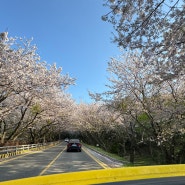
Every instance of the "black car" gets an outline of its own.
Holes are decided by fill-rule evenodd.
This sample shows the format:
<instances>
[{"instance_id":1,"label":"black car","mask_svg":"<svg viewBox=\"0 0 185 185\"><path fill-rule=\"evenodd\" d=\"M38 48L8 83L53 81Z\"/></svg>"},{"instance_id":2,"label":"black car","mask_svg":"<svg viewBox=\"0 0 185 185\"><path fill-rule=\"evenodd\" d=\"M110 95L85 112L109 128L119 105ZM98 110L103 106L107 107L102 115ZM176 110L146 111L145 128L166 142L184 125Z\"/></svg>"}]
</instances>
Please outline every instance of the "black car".
<instances>
[{"instance_id":1,"label":"black car","mask_svg":"<svg viewBox=\"0 0 185 185\"><path fill-rule=\"evenodd\" d=\"M67 152L74 151L81 152L82 144L81 144L79 139L70 139L67 145Z\"/></svg>"}]
</instances>

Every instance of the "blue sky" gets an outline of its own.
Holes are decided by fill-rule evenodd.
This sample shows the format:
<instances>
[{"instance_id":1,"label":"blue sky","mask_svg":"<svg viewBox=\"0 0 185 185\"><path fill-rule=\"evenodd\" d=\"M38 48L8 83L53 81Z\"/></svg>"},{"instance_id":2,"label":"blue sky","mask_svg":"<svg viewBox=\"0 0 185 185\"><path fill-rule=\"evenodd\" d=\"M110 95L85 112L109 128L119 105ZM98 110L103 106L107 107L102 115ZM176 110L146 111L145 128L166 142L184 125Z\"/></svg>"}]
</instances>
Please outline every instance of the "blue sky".
<instances>
[{"instance_id":1,"label":"blue sky","mask_svg":"<svg viewBox=\"0 0 185 185\"><path fill-rule=\"evenodd\" d=\"M116 45L111 42L113 28L112 25L101 20L101 16L109 11L102 5L104 0L0 0L1 5L0 18L0 32L5 31L8 27L9 36L13 37L17 36L18 37L33 38L33 42L38 48L38 53L43 60L50 64L56 63L58 67L62 67L63 71L62 74L68 74L72 77L76 78L76 85L68 89L68 91L77 102L83 102L90 103L91 101L88 95L88 90L94 92L103 92L107 83L108 72L106 72L107 64L111 57L117 57L120 52Z\"/></svg>"}]
</instances>

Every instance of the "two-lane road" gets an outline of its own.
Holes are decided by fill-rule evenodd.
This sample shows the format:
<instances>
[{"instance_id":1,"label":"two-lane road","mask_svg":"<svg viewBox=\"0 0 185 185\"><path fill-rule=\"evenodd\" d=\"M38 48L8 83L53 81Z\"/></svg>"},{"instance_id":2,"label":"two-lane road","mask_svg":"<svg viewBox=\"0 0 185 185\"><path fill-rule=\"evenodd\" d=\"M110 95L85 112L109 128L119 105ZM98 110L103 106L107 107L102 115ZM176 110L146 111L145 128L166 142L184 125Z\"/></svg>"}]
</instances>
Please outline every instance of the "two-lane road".
<instances>
[{"instance_id":1,"label":"two-lane road","mask_svg":"<svg viewBox=\"0 0 185 185\"><path fill-rule=\"evenodd\" d=\"M83 152L66 152L66 143L61 143L61 144L46 150L31 153L31 154L22 155L3 162L0 162L0 182L9 180L18 179L29 177L32 177L41 175L45 175L61 173L70 172L81 171L98 169L102 169L103 167L89 155L83 150L81 151Z\"/></svg>"},{"instance_id":2,"label":"two-lane road","mask_svg":"<svg viewBox=\"0 0 185 185\"><path fill-rule=\"evenodd\" d=\"M66 152L66 143L63 142L59 145L46 150L31 153L11 158L4 161L0 162L0 182L7 181L5 184L12 182L11 184L14 184L14 181L9 181L7 180L21 179L17 181L18 185L27 184L24 182L37 182L42 185L41 179L46 179L50 182L60 184L59 182L66 182L66 180L69 180L69 174L70 176L70 183L78 181L77 185L81 182L85 185L85 179L79 179L83 176L88 177L86 182L94 182L90 184L113 185L142 185L146 184L161 185L165 184L172 185L185 185L185 176L161 178L159 173L159 178L148 179L138 180L134 177L141 175L138 170L134 168L130 168L130 173L128 172L129 168L125 171L124 168L117 169L113 170L114 169L100 170L96 171L96 169L101 169L107 167L105 163L101 162L93 156L83 147L82 152ZM130 179L129 181L115 182L114 181L117 177L123 179ZM30 181L30 178L26 179L22 179L28 177L35 177L40 176L41 177L34 178ZM182 169L177 167L177 172L183 171L183 166ZM60 175L46 176L50 174L58 174ZM99 179L103 183L97 183L97 179ZM154 169L154 173L150 172L155 176L156 173ZM79 175L74 176L70 174L77 174ZM68 172L76 172L78 173L66 173ZM84 171L80 173L76 171ZM77 180L76 177L80 177ZM134 170L136 174L133 173ZM45 184L50 184L49 182ZM119 175L122 173L122 176ZM145 172L147 171L143 169ZM150 168L147 169L150 170ZM36 181L33 180L36 179Z\"/></svg>"}]
</instances>

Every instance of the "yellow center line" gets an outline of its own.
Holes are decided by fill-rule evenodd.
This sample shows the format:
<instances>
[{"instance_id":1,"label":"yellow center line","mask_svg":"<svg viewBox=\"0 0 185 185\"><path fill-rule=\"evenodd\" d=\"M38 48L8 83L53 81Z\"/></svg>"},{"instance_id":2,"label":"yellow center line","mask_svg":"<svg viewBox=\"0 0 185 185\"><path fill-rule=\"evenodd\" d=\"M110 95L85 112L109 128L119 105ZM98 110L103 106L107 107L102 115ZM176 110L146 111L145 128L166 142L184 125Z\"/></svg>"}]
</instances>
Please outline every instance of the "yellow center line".
<instances>
[{"instance_id":1,"label":"yellow center line","mask_svg":"<svg viewBox=\"0 0 185 185\"><path fill-rule=\"evenodd\" d=\"M102 167L105 169L110 168L108 165L99 160L95 157L89 153L85 147L83 147L83 149L85 152L86 153L95 161Z\"/></svg>"},{"instance_id":2,"label":"yellow center line","mask_svg":"<svg viewBox=\"0 0 185 185\"><path fill-rule=\"evenodd\" d=\"M46 166L44 170L43 169L39 175L40 176L44 174L51 166L58 158L64 151L65 150L67 149L65 148L51 161L51 162Z\"/></svg>"}]
</instances>

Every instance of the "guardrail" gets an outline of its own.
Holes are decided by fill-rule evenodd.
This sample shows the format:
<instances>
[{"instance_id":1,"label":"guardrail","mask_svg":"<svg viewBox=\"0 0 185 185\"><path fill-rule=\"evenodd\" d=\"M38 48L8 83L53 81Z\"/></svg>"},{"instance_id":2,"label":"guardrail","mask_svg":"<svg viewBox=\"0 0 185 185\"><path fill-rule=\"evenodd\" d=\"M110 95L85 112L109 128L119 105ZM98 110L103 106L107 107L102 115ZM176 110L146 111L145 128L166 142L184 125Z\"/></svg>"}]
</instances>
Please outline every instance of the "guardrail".
<instances>
[{"instance_id":1,"label":"guardrail","mask_svg":"<svg viewBox=\"0 0 185 185\"><path fill-rule=\"evenodd\" d=\"M25 153L31 151L36 151L45 149L51 146L53 146L59 143L58 141L56 142L44 143L32 144L24 145L10 146L0 147L0 159L7 158L11 156L13 156Z\"/></svg>"}]
</instances>

